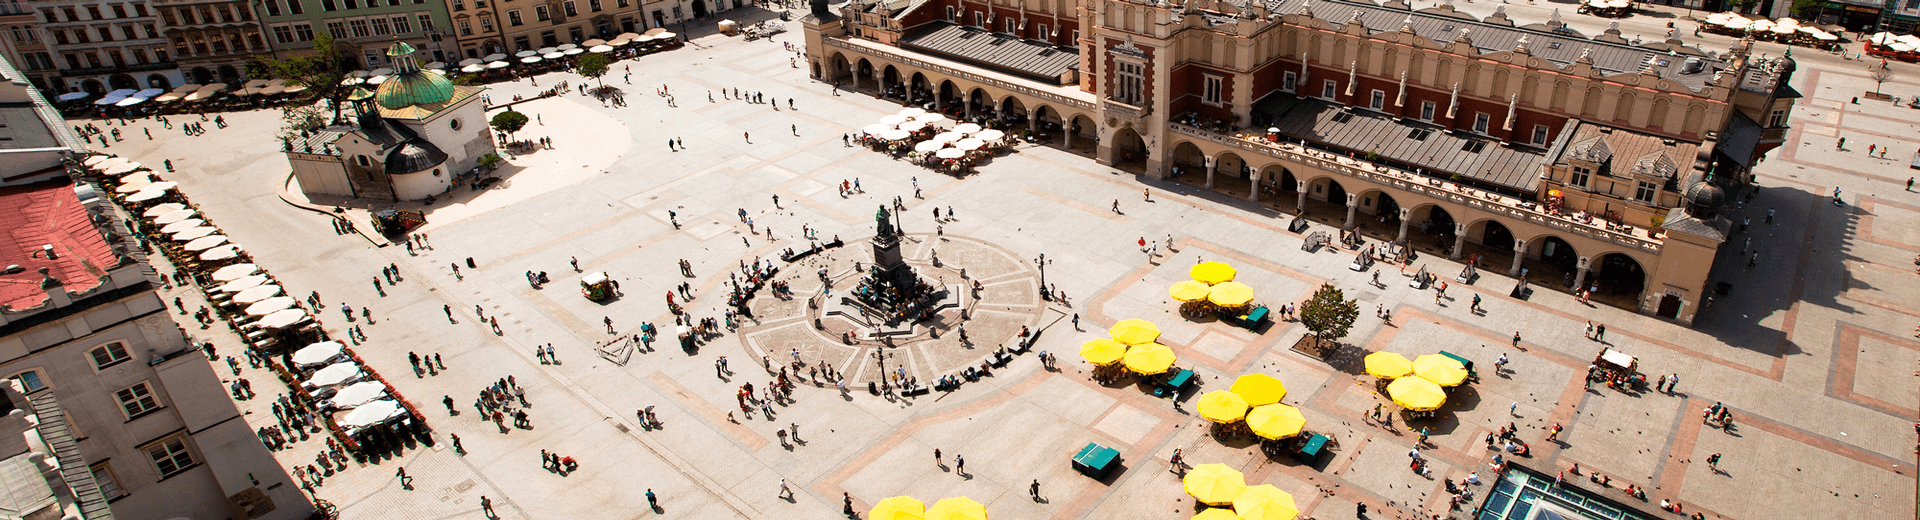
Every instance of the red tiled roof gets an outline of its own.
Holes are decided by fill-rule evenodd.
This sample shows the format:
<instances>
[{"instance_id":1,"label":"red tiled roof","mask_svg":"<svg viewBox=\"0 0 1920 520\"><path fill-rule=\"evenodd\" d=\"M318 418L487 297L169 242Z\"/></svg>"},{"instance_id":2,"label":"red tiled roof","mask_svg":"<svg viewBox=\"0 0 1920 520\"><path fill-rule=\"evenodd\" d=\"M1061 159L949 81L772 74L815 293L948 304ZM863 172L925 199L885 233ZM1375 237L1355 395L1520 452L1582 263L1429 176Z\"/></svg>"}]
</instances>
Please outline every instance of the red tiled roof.
<instances>
[{"instance_id":1,"label":"red tiled roof","mask_svg":"<svg viewBox=\"0 0 1920 520\"><path fill-rule=\"evenodd\" d=\"M0 305L16 309L35 307L46 301L48 297L40 287L39 267L49 268L49 274L63 282L65 291L83 292L100 284L99 280L116 262L113 252L102 234L94 227L70 183L50 182L29 185L0 188L0 231L0 266L19 265L25 268L22 272L0 276ZM47 244L52 244L56 259L48 259L42 251Z\"/></svg>"}]
</instances>

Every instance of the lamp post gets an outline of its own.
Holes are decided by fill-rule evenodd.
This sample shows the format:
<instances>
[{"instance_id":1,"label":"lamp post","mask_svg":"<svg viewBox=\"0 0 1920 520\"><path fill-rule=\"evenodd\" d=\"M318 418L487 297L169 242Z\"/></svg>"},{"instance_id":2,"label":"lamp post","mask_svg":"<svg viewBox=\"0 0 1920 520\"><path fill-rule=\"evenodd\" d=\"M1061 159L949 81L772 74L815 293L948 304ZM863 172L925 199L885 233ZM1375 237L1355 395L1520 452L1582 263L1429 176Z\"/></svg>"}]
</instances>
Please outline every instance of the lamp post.
<instances>
[{"instance_id":1,"label":"lamp post","mask_svg":"<svg viewBox=\"0 0 1920 520\"><path fill-rule=\"evenodd\" d=\"M684 9L684 0L676 0L676 5L677 9L682 14L679 17L679 36L682 40L684 42L688 41L687 38L685 21L687 16L691 14L691 13Z\"/></svg>"},{"instance_id":2,"label":"lamp post","mask_svg":"<svg viewBox=\"0 0 1920 520\"><path fill-rule=\"evenodd\" d=\"M1039 293L1044 300L1050 300L1050 294L1045 279L1045 266L1052 262L1046 258L1043 252L1034 261L1038 267L1040 275L1039 289Z\"/></svg>"}]
</instances>

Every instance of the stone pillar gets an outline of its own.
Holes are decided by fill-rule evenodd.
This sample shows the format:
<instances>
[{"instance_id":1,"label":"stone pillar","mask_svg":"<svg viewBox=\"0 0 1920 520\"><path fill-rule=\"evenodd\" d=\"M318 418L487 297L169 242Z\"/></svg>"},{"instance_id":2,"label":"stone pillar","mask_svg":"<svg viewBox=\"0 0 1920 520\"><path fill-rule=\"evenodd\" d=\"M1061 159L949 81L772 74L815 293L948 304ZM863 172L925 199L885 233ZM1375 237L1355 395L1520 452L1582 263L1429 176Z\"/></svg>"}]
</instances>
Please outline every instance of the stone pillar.
<instances>
[{"instance_id":1,"label":"stone pillar","mask_svg":"<svg viewBox=\"0 0 1920 520\"><path fill-rule=\"evenodd\" d=\"M971 95L969 95L964 99L965 103L965 109L964 116L969 120L973 117L974 105L973 99ZM969 121L960 121L964 123Z\"/></svg>"},{"instance_id":2,"label":"stone pillar","mask_svg":"<svg viewBox=\"0 0 1920 520\"><path fill-rule=\"evenodd\" d=\"M1062 125L1062 146L1067 150L1071 151L1073 147L1073 131L1071 127L1071 120L1063 120Z\"/></svg>"},{"instance_id":3,"label":"stone pillar","mask_svg":"<svg viewBox=\"0 0 1920 520\"><path fill-rule=\"evenodd\" d=\"M935 100L936 110L941 113L944 113L948 105L946 99L936 90Z\"/></svg>"},{"instance_id":4,"label":"stone pillar","mask_svg":"<svg viewBox=\"0 0 1920 520\"><path fill-rule=\"evenodd\" d=\"M1346 195L1347 215L1342 229L1349 230L1354 229L1356 221L1358 202L1358 196L1350 193Z\"/></svg>"},{"instance_id":5,"label":"stone pillar","mask_svg":"<svg viewBox=\"0 0 1920 520\"><path fill-rule=\"evenodd\" d=\"M1205 188L1210 189L1214 188L1214 178L1217 167L1217 158L1210 156L1204 156L1205 171Z\"/></svg>"},{"instance_id":6,"label":"stone pillar","mask_svg":"<svg viewBox=\"0 0 1920 520\"><path fill-rule=\"evenodd\" d=\"M1394 242L1404 245L1408 243L1408 236L1410 220L1409 218L1410 210L1404 209L1399 209L1400 226L1399 224L1398 236Z\"/></svg>"},{"instance_id":7,"label":"stone pillar","mask_svg":"<svg viewBox=\"0 0 1920 520\"><path fill-rule=\"evenodd\" d=\"M1575 277L1572 289L1577 293L1584 285L1585 280L1590 271L1590 259L1587 257L1580 257L1578 260L1576 277Z\"/></svg>"},{"instance_id":8,"label":"stone pillar","mask_svg":"<svg viewBox=\"0 0 1920 520\"><path fill-rule=\"evenodd\" d=\"M1028 119L1029 121L1029 126L1028 131L1031 133L1038 133L1038 125L1040 114L1037 109L1030 112Z\"/></svg>"},{"instance_id":9,"label":"stone pillar","mask_svg":"<svg viewBox=\"0 0 1920 520\"><path fill-rule=\"evenodd\" d=\"M1449 260L1459 260L1464 257L1464 246L1466 242L1465 236L1467 229L1466 225L1455 223L1454 228L1456 239Z\"/></svg>"},{"instance_id":10,"label":"stone pillar","mask_svg":"<svg viewBox=\"0 0 1920 520\"><path fill-rule=\"evenodd\" d=\"M1304 211L1305 203L1307 202L1308 192L1308 183L1305 181L1300 181L1296 180L1297 196L1296 211Z\"/></svg>"},{"instance_id":11,"label":"stone pillar","mask_svg":"<svg viewBox=\"0 0 1920 520\"><path fill-rule=\"evenodd\" d=\"M1257 172L1250 176L1250 193L1246 200L1252 202L1258 202L1261 176L1260 173Z\"/></svg>"},{"instance_id":12,"label":"stone pillar","mask_svg":"<svg viewBox=\"0 0 1920 520\"><path fill-rule=\"evenodd\" d=\"M1514 255L1514 259L1508 275L1512 277L1519 277L1522 269L1523 262L1526 256L1527 249L1525 240L1515 240L1513 249Z\"/></svg>"}]
</instances>

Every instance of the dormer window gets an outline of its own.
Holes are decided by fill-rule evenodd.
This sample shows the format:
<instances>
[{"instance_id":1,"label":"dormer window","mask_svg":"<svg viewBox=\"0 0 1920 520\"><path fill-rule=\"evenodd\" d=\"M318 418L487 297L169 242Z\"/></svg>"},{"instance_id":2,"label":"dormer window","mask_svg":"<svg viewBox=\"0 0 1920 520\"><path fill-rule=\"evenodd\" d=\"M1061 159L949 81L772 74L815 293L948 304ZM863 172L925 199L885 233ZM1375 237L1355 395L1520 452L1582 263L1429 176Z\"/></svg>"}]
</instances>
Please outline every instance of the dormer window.
<instances>
[{"instance_id":1,"label":"dormer window","mask_svg":"<svg viewBox=\"0 0 1920 520\"><path fill-rule=\"evenodd\" d=\"M1578 164L1572 164L1569 169L1569 176L1567 185L1586 189L1593 172L1591 167Z\"/></svg>"}]
</instances>

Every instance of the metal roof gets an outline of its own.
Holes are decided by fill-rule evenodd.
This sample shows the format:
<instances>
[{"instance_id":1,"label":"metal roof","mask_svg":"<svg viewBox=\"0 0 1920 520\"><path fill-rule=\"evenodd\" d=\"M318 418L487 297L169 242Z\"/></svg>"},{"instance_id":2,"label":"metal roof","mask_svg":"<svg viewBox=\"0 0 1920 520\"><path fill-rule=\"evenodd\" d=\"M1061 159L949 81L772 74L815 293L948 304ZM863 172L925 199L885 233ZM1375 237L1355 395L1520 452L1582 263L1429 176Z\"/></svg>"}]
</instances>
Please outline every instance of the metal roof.
<instances>
[{"instance_id":1,"label":"metal roof","mask_svg":"<svg viewBox=\"0 0 1920 520\"><path fill-rule=\"evenodd\" d=\"M1657 178L1675 178L1682 187L1687 184L1699 148L1699 144L1582 121L1571 133L1566 151L1552 157L1553 164L1565 164L1567 159L1572 158L1603 165L1602 174L1624 178L1646 177ZM1592 158L1585 155L1592 150Z\"/></svg>"},{"instance_id":2,"label":"metal roof","mask_svg":"<svg viewBox=\"0 0 1920 520\"><path fill-rule=\"evenodd\" d=\"M1358 10L1361 23L1372 33L1401 30L1410 16L1415 34L1440 42L1452 42L1464 32L1474 48L1481 52L1512 51L1522 36L1526 37L1529 53L1563 66L1574 62L1590 48L1594 67L1610 74L1641 71L1650 59L1661 76L1698 91L1710 79L1715 68L1725 68L1724 63L1696 48L1670 45L1663 40L1648 40L1636 46L1617 35L1604 34L1590 38L1561 25L1557 27L1536 23L1515 27L1492 22L1478 21L1470 15L1453 10L1450 6L1432 7L1412 12L1368 3L1336 0L1312 0L1310 9L1313 16L1337 27L1346 24ZM1279 14L1297 14L1309 0L1264 0L1267 10ZM1682 61L1696 55L1709 64L1705 70L1691 74L1681 74ZM1244 7L1256 0L1228 0Z\"/></svg>"},{"instance_id":3,"label":"metal roof","mask_svg":"<svg viewBox=\"0 0 1920 520\"><path fill-rule=\"evenodd\" d=\"M980 66L1044 81L1049 84L1059 84L1062 76L1079 66L1079 56L1074 48L1057 46L1037 41L1021 39L1005 33L993 33L979 28L956 25L942 21L928 24L932 27L903 38L899 43L902 48L938 55Z\"/></svg>"},{"instance_id":4,"label":"metal roof","mask_svg":"<svg viewBox=\"0 0 1920 520\"><path fill-rule=\"evenodd\" d=\"M1466 178L1532 193L1538 184L1544 152L1521 147L1503 145L1496 139L1446 131L1430 125L1397 121L1391 116L1363 109L1349 109L1334 103L1314 98L1293 99L1289 96L1280 96L1278 102L1258 107L1270 121L1267 126L1279 128L1281 134L1360 153L1374 152L1386 159L1415 166L1440 174L1457 173Z\"/></svg>"}]
</instances>

